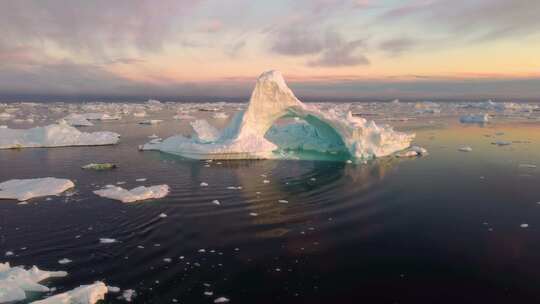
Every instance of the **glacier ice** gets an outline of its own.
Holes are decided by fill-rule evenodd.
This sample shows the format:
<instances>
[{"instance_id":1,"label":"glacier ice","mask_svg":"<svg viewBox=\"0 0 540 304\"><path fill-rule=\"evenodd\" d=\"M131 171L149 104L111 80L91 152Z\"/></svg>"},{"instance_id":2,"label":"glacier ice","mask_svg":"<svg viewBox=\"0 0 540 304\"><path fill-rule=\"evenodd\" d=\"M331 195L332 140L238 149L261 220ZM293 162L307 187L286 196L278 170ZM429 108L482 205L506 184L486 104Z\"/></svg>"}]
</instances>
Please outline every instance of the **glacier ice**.
<instances>
[{"instance_id":1,"label":"glacier ice","mask_svg":"<svg viewBox=\"0 0 540 304\"><path fill-rule=\"evenodd\" d=\"M32 198L59 194L75 186L75 185L70 179L62 179L50 177L44 178L22 179L13 179L0 183L0 199L16 199L20 201L25 201Z\"/></svg>"},{"instance_id":2,"label":"glacier ice","mask_svg":"<svg viewBox=\"0 0 540 304\"><path fill-rule=\"evenodd\" d=\"M349 154L353 157L363 159L386 156L408 147L415 135L394 131L390 126L378 126L372 121L353 116L351 112L339 113L332 109L324 111L313 105L305 104L298 100L278 71L269 71L260 75L251 96L247 109L234 116L228 126L221 132L217 132L203 123L196 123L194 127L196 134L190 138L179 135L171 137L159 142L151 142L142 146L141 150L157 150L197 159L263 159L280 157L275 151L281 149L305 149L320 152L341 152ZM297 117L305 121L302 125L292 124L286 127L273 127L277 120L288 117Z\"/></svg>"},{"instance_id":3,"label":"glacier ice","mask_svg":"<svg viewBox=\"0 0 540 304\"><path fill-rule=\"evenodd\" d=\"M112 185L99 190L94 191L95 194L99 196L112 199L121 201L125 203L129 203L138 201L142 200L164 198L169 192L169 185L159 185L147 187L141 186L129 190L119 187Z\"/></svg>"},{"instance_id":4,"label":"glacier ice","mask_svg":"<svg viewBox=\"0 0 540 304\"><path fill-rule=\"evenodd\" d=\"M26 148L29 147L52 147L75 146L85 146L108 145L116 144L119 140L120 135L116 133L107 131L95 132L82 132L66 123L59 123L41 127L36 127L28 129L20 129L0 128L0 149Z\"/></svg>"},{"instance_id":5,"label":"glacier ice","mask_svg":"<svg viewBox=\"0 0 540 304\"><path fill-rule=\"evenodd\" d=\"M63 277L67 275L67 273L63 271L59 271L53 272L40 270L38 267L34 266L30 269L26 269L21 266L11 267L9 263L0 263L0 303L12 302L26 300L26 292L47 292L51 290L46 286L39 284L40 282L50 278Z\"/></svg>"}]
</instances>

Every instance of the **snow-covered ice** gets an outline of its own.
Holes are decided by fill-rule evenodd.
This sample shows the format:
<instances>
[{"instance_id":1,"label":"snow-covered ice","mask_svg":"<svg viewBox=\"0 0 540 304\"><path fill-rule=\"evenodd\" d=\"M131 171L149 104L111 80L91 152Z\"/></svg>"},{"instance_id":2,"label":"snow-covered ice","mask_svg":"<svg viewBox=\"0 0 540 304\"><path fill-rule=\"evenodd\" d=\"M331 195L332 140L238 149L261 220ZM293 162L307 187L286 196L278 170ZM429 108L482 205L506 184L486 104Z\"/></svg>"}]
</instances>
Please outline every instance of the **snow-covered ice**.
<instances>
[{"instance_id":1,"label":"snow-covered ice","mask_svg":"<svg viewBox=\"0 0 540 304\"><path fill-rule=\"evenodd\" d=\"M45 299L32 302L32 304L94 304L101 300L104 300L106 293L107 295L108 290L107 286L101 281L98 281L94 283L89 285L82 285L72 290L49 297Z\"/></svg>"},{"instance_id":2,"label":"snow-covered ice","mask_svg":"<svg viewBox=\"0 0 540 304\"><path fill-rule=\"evenodd\" d=\"M148 187L144 186L140 186L130 190L115 186L110 186L93 192L99 196L112 199L121 201L125 203L129 203L138 201L142 200L153 199L157 199L165 197L169 192L169 185L157 185Z\"/></svg>"},{"instance_id":3,"label":"snow-covered ice","mask_svg":"<svg viewBox=\"0 0 540 304\"><path fill-rule=\"evenodd\" d=\"M16 179L10 180L0 183L0 199L16 199L20 201L25 201L32 198L59 194L75 186L75 185L71 180L49 177L44 178L24 179Z\"/></svg>"},{"instance_id":4,"label":"snow-covered ice","mask_svg":"<svg viewBox=\"0 0 540 304\"><path fill-rule=\"evenodd\" d=\"M20 266L11 267L9 263L0 263L0 303L12 302L26 300L26 292L48 292L51 290L46 286L39 284L40 282L50 278L62 277L67 276L67 272L61 271L53 271L53 272L41 270L35 266L29 269L25 269L24 267Z\"/></svg>"},{"instance_id":5,"label":"snow-covered ice","mask_svg":"<svg viewBox=\"0 0 540 304\"><path fill-rule=\"evenodd\" d=\"M323 111L315 106L302 103L287 86L281 74L276 71L269 71L262 74L258 79L247 109L238 113L224 130L217 134L206 125L196 130L196 136L189 138L179 135L168 138L160 142L151 142L142 146L142 150L158 150L198 159L254 159L277 158L279 154L272 153L280 148L280 144L292 143L295 138L302 139L303 143L301 147L297 145L293 148L308 148L319 152L340 151L347 153L356 158L365 159L385 156L408 147L414 135L394 131L390 126L378 126L372 121L368 121L362 118L353 116L351 112L341 114L333 110ZM280 129L271 132L274 142L265 137L276 121L283 117L299 117L306 121L311 127L299 127L294 124L289 125L294 131ZM276 143L281 136L285 136L286 140Z\"/></svg>"},{"instance_id":6,"label":"snow-covered ice","mask_svg":"<svg viewBox=\"0 0 540 304\"><path fill-rule=\"evenodd\" d=\"M36 127L28 129L20 129L0 128L0 149L24 148L31 147L52 147L75 146L88 146L109 145L116 144L119 140L120 135L116 133L107 131L87 133L88 132L82 132L75 128L64 123L54 124L42 127Z\"/></svg>"}]
</instances>

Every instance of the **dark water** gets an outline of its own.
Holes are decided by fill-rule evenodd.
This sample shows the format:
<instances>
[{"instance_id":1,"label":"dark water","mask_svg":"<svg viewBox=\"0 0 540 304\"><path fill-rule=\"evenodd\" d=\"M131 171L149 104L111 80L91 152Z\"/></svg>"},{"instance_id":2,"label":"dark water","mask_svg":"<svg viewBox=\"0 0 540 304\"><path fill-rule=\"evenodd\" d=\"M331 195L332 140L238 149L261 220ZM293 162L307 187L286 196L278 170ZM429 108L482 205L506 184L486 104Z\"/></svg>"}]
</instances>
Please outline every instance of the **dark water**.
<instances>
[{"instance_id":1,"label":"dark water","mask_svg":"<svg viewBox=\"0 0 540 304\"><path fill-rule=\"evenodd\" d=\"M76 184L75 191L58 197L32 199L28 205L18 205L13 201L0 201L0 254L11 249L16 255L0 259L16 265L36 265L44 269L69 271L69 277L51 280L47 285L57 287L59 292L103 279L107 284L137 291L136 303L170 303L175 299L182 303L212 303L218 296L226 296L233 303L511 303L538 302L540 297L540 177L538 168L525 168L519 164L540 164L540 124L497 124L484 127L451 125L416 129L418 142L430 151L429 157L403 160L392 158L381 159L364 165L325 161L231 161L204 167L205 163L154 152L138 152L136 146L147 141L146 136L155 133L165 136L176 132L171 126L133 127L111 122L105 129L119 131L123 136L121 144L110 147L35 149L0 151L0 180L49 176L71 178ZM99 187L121 181L129 188L141 185L169 184L173 192L165 199L128 204L97 197L91 192ZM106 172L82 171L80 165L110 160L119 164L119 169ZM501 147L490 144L495 140L515 141L512 145ZM103 237L116 238L118 243L100 244L98 240ZM123 303L113 294L109 294L105 303ZM470 153L456 151L463 144L474 148ZM74 261L60 266L57 261L64 257ZM241 186L242 190L230 190L227 186ZM136 178L148 178L146 182L135 182ZM212 291L214 296L204 296L204 291ZM219 207L211 203L216 199L222 203ZM159 213L166 213L168 218L158 218ZM522 223L530 224L528 228L519 228ZM208 187L200 187L201 182L209 183Z\"/></svg>"}]
</instances>

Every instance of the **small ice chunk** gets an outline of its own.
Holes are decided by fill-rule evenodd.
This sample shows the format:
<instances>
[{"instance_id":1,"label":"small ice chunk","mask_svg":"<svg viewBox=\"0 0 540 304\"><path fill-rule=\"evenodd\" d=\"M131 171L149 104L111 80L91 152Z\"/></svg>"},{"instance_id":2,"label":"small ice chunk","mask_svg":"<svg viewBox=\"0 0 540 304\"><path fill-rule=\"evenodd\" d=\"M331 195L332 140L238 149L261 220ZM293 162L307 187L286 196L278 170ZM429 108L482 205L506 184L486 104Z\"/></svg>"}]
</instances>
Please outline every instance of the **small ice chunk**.
<instances>
[{"instance_id":1,"label":"small ice chunk","mask_svg":"<svg viewBox=\"0 0 540 304\"><path fill-rule=\"evenodd\" d=\"M84 169L89 169L99 171L105 170L109 170L117 168L117 165L112 163L91 163L86 165L85 165L81 168Z\"/></svg>"},{"instance_id":2,"label":"small ice chunk","mask_svg":"<svg viewBox=\"0 0 540 304\"><path fill-rule=\"evenodd\" d=\"M32 198L59 194L75 186L75 185L71 180L49 177L44 178L24 179L14 179L0 183L0 199L16 199L20 201L25 201Z\"/></svg>"},{"instance_id":3,"label":"small ice chunk","mask_svg":"<svg viewBox=\"0 0 540 304\"><path fill-rule=\"evenodd\" d=\"M140 178L136 179L136 182L144 182L148 179L146 178Z\"/></svg>"},{"instance_id":4,"label":"small ice chunk","mask_svg":"<svg viewBox=\"0 0 540 304\"><path fill-rule=\"evenodd\" d=\"M167 216L167 214L163 213L159 214L159 217L162 218L166 218Z\"/></svg>"},{"instance_id":5,"label":"small ice chunk","mask_svg":"<svg viewBox=\"0 0 540 304\"><path fill-rule=\"evenodd\" d=\"M72 262L73 261L67 258L64 258L60 260L59 259L58 263L64 265L64 264L68 264Z\"/></svg>"},{"instance_id":6,"label":"small ice chunk","mask_svg":"<svg viewBox=\"0 0 540 304\"><path fill-rule=\"evenodd\" d=\"M213 114L213 118L218 119L226 119L230 116L229 115L223 112L217 112Z\"/></svg>"},{"instance_id":7,"label":"small ice chunk","mask_svg":"<svg viewBox=\"0 0 540 304\"><path fill-rule=\"evenodd\" d=\"M519 226L522 228L527 228L530 226L528 224L524 223Z\"/></svg>"},{"instance_id":8,"label":"small ice chunk","mask_svg":"<svg viewBox=\"0 0 540 304\"><path fill-rule=\"evenodd\" d=\"M488 122L490 118L488 114L471 114L469 115L465 115L460 117L460 122L463 123L486 123Z\"/></svg>"},{"instance_id":9,"label":"small ice chunk","mask_svg":"<svg viewBox=\"0 0 540 304\"><path fill-rule=\"evenodd\" d=\"M99 239L100 243L105 244L109 244L117 242L117 240L112 238L101 238Z\"/></svg>"},{"instance_id":10,"label":"small ice chunk","mask_svg":"<svg viewBox=\"0 0 540 304\"><path fill-rule=\"evenodd\" d=\"M250 213L249 214L249 215L255 217L259 215L258 213L252 212Z\"/></svg>"},{"instance_id":11,"label":"small ice chunk","mask_svg":"<svg viewBox=\"0 0 540 304\"><path fill-rule=\"evenodd\" d=\"M127 289L126 291L125 289L122 295L122 298L127 302L132 302L134 298L135 298L137 294L135 290L131 289Z\"/></svg>"},{"instance_id":12,"label":"small ice chunk","mask_svg":"<svg viewBox=\"0 0 540 304\"><path fill-rule=\"evenodd\" d=\"M170 258L165 258L162 260L166 263L171 263L172 261L172 259Z\"/></svg>"},{"instance_id":13,"label":"small ice chunk","mask_svg":"<svg viewBox=\"0 0 540 304\"><path fill-rule=\"evenodd\" d=\"M107 288L108 292L113 293L117 293L121 291L122 290L118 287L114 286L107 286Z\"/></svg>"},{"instance_id":14,"label":"small ice chunk","mask_svg":"<svg viewBox=\"0 0 540 304\"><path fill-rule=\"evenodd\" d=\"M231 301L228 298L224 297L218 297L220 298L216 298L214 301L214 303L218 304L219 303L227 303Z\"/></svg>"},{"instance_id":15,"label":"small ice chunk","mask_svg":"<svg viewBox=\"0 0 540 304\"><path fill-rule=\"evenodd\" d=\"M211 291L205 291L204 294L206 296L213 296L214 293Z\"/></svg>"},{"instance_id":16,"label":"small ice chunk","mask_svg":"<svg viewBox=\"0 0 540 304\"><path fill-rule=\"evenodd\" d=\"M148 125L155 125L160 123L164 121L163 120L153 119L151 120L146 120L139 122L139 124Z\"/></svg>"},{"instance_id":17,"label":"small ice chunk","mask_svg":"<svg viewBox=\"0 0 540 304\"><path fill-rule=\"evenodd\" d=\"M463 146L464 147L460 147L458 150L458 151L465 152L471 152L472 150L473 149L469 146Z\"/></svg>"},{"instance_id":18,"label":"small ice chunk","mask_svg":"<svg viewBox=\"0 0 540 304\"><path fill-rule=\"evenodd\" d=\"M216 205L220 205L220 201L218 200L213 200L212 203Z\"/></svg>"},{"instance_id":19,"label":"small ice chunk","mask_svg":"<svg viewBox=\"0 0 540 304\"><path fill-rule=\"evenodd\" d=\"M207 187L208 185L209 184L205 182L201 182L200 185L202 187Z\"/></svg>"},{"instance_id":20,"label":"small ice chunk","mask_svg":"<svg viewBox=\"0 0 540 304\"><path fill-rule=\"evenodd\" d=\"M504 146L511 145L512 143L508 141L496 141L491 143L494 145L500 146Z\"/></svg>"},{"instance_id":21,"label":"small ice chunk","mask_svg":"<svg viewBox=\"0 0 540 304\"><path fill-rule=\"evenodd\" d=\"M288 202L288 200L281 199L277 201L280 203L287 204Z\"/></svg>"},{"instance_id":22,"label":"small ice chunk","mask_svg":"<svg viewBox=\"0 0 540 304\"><path fill-rule=\"evenodd\" d=\"M165 197L169 192L169 185L157 185L148 187L142 186L137 187L130 190L115 186L102 188L104 189L94 191L95 194L99 196L112 199L121 201L125 203L129 203L138 201L142 200L153 199L157 199Z\"/></svg>"},{"instance_id":23,"label":"small ice chunk","mask_svg":"<svg viewBox=\"0 0 540 304\"><path fill-rule=\"evenodd\" d=\"M105 295L108 291L107 287L102 281L98 281L93 284L89 285L82 285L72 290L59 294L50 297L42 300L32 302L32 304L94 304L103 299L104 301Z\"/></svg>"}]
</instances>

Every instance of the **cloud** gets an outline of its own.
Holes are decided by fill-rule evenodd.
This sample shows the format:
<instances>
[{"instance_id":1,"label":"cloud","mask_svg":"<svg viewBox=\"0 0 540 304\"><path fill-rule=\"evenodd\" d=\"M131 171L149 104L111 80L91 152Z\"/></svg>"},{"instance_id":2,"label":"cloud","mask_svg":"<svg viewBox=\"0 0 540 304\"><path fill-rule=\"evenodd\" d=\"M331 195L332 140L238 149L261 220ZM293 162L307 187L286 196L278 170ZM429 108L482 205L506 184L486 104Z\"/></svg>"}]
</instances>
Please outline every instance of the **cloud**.
<instances>
[{"instance_id":1,"label":"cloud","mask_svg":"<svg viewBox=\"0 0 540 304\"><path fill-rule=\"evenodd\" d=\"M199 0L180 1L172 0L162 0L158 1L146 0L119 0L111 1L105 0L85 1L41 0L21 0L19 1L3 1L0 5L0 39L21 45L31 45L35 47L40 47L51 44L61 49L76 52L84 52L89 55L102 56L133 50L140 52L151 52L160 50L169 39L178 33L181 28L181 17L187 14L199 4Z\"/></svg>"},{"instance_id":2,"label":"cloud","mask_svg":"<svg viewBox=\"0 0 540 304\"><path fill-rule=\"evenodd\" d=\"M295 27L287 27L274 33L273 38L274 40L271 49L273 52L284 55L299 56L310 54L315 54L321 52L324 48L324 43L318 34L306 29L302 29Z\"/></svg>"},{"instance_id":3,"label":"cloud","mask_svg":"<svg viewBox=\"0 0 540 304\"><path fill-rule=\"evenodd\" d=\"M407 38L392 38L394 39L385 40L379 44L379 48L392 56L397 56L415 47L418 43L418 41L413 39Z\"/></svg>"},{"instance_id":4,"label":"cloud","mask_svg":"<svg viewBox=\"0 0 540 304\"><path fill-rule=\"evenodd\" d=\"M319 58L308 62L308 66L321 67L339 67L346 66L367 65L371 63L364 54L358 53L358 49L364 46L364 41L361 40L345 41L338 35L334 33L328 35L325 49Z\"/></svg>"},{"instance_id":5,"label":"cloud","mask_svg":"<svg viewBox=\"0 0 540 304\"><path fill-rule=\"evenodd\" d=\"M450 2L443 0L422 0L406 4L390 10L381 16L381 22L403 21L401 19L410 19L424 26L429 26L429 30L441 29L451 35L477 41L488 41L510 37L534 35L540 35L540 19L537 14L540 10L540 1L520 0L478 0L474 1L466 0L455 0Z\"/></svg>"}]
</instances>

